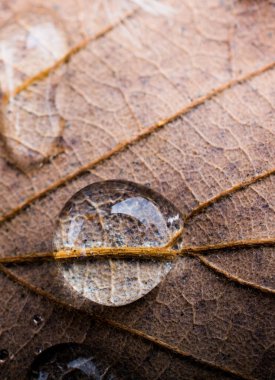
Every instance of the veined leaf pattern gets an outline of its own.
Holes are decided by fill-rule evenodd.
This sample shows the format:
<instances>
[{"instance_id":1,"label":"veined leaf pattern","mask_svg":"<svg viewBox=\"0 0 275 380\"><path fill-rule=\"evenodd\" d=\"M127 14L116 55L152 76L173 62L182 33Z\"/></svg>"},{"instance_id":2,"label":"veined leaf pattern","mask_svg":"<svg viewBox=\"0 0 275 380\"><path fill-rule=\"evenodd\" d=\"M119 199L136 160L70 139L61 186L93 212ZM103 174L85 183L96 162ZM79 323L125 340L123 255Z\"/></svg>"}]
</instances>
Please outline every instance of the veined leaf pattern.
<instances>
[{"instance_id":1,"label":"veined leaf pattern","mask_svg":"<svg viewBox=\"0 0 275 380\"><path fill-rule=\"evenodd\" d=\"M275 166L274 123L274 2L194 1L171 0L166 2L167 7L156 13L157 3L153 2L149 12L142 1L93 1L86 9L83 1L57 5L53 0L35 10L60 27L65 36L66 46L61 55L30 72L0 62L0 76L3 82L3 70L9 69L16 74L13 88L2 84L1 127L4 143L0 146L1 184L1 256L21 255L31 252L50 251L56 217L67 199L83 186L99 180L126 179L152 187L176 205L186 219L183 237L186 246L206 246L241 241L274 239L274 170ZM129 378L163 379L186 378L222 378L271 379L274 375L274 325L271 320L274 313L274 247L259 244L253 247L249 245L178 258L175 266L159 287L135 303L116 309L97 307L74 295L55 278L55 262L2 265L1 348L9 350L9 359L0 364L3 378L10 379L26 372L37 352L55 344L73 341L97 346L113 367L125 367ZM33 125L40 125L44 101L54 107L58 126L41 157L12 156L6 131L7 117L12 126L20 113L26 129L25 138L30 140ZM5 1L0 3L1 41L7 41L14 31L28 15L33 3L17 0L11 4ZM33 315L43 315L43 323L37 327L31 323ZM53 90L50 100L46 97L47 89ZM12 101L17 105L9 113Z\"/></svg>"}]
</instances>

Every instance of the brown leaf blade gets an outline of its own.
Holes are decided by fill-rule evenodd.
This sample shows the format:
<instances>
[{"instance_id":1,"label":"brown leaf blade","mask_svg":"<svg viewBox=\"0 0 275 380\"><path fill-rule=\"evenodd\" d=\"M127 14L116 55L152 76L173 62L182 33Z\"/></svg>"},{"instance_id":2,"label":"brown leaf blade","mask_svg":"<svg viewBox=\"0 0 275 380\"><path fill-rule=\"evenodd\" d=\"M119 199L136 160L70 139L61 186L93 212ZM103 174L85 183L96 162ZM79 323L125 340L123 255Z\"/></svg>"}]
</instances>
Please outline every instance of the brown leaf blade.
<instances>
[{"instance_id":1,"label":"brown leaf blade","mask_svg":"<svg viewBox=\"0 0 275 380\"><path fill-rule=\"evenodd\" d=\"M100 308L77 296L61 279L53 262L32 263L0 268L8 275L49 300L27 293L27 300L20 299L20 288L1 275L1 285L5 290L5 306L1 312L6 323L0 337L1 345L15 355L5 365L4 376L12 378L23 364L25 372L35 356L35 342L43 342L45 348L63 341L86 342L92 346L98 344L112 365L121 361L133 378L163 379L200 377L208 379L237 377L258 379L273 378L272 360L274 333L272 322L274 302L269 289L273 289L272 270L274 263L274 248L266 245L226 250L226 243L252 241L263 242L274 238L274 122L274 62L272 37L274 8L271 2L212 3L168 1L178 11L168 17L151 15L144 11L138 12L101 38L87 44L47 77L37 82L39 91L45 95L45 86L57 76L54 101L58 116L66 121L62 134L65 151L30 174L21 173L7 163L5 150L1 147L1 171L5 176L1 190L2 221L0 228L1 256L19 256L28 252L51 252L56 218L67 199L83 186L104 179L127 179L151 186L172 201L188 219L184 236L186 247L210 247L204 256L179 258L174 269L160 286L145 297L130 305L114 309ZM86 35L88 24L81 29L75 7L74 1L66 9L62 6L56 11L63 24L72 27L72 45L77 37ZM28 314L40 311L45 318L45 326L35 332L21 316ZM38 102L34 84L30 83L19 95L21 100L29 93L34 94L32 105ZM7 5L0 18L5 19L15 12ZM50 300L74 309L68 312L53 305ZM102 319L103 323L91 329L91 319ZM223 245L224 250L210 253L211 247ZM15 310L15 320L7 313L8 309ZM143 344L135 335L149 341ZM22 7L21 1L17 0L15 7ZM188 364L183 356L193 358Z\"/></svg>"}]
</instances>

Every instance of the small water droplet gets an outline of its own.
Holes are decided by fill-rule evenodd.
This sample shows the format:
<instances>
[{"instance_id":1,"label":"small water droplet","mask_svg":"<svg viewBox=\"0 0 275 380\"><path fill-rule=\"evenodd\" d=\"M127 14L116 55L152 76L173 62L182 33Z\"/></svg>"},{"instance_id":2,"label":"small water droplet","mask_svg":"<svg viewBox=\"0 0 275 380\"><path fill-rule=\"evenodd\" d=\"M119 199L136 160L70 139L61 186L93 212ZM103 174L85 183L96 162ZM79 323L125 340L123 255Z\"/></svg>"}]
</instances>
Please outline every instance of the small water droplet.
<instances>
[{"instance_id":1,"label":"small water droplet","mask_svg":"<svg viewBox=\"0 0 275 380\"><path fill-rule=\"evenodd\" d=\"M33 316L32 321L35 326L38 327L43 323L43 317L40 315L37 314Z\"/></svg>"},{"instance_id":2,"label":"small water droplet","mask_svg":"<svg viewBox=\"0 0 275 380\"><path fill-rule=\"evenodd\" d=\"M43 349L42 347L36 347L34 351L35 355L38 355L42 353Z\"/></svg>"},{"instance_id":3,"label":"small water droplet","mask_svg":"<svg viewBox=\"0 0 275 380\"><path fill-rule=\"evenodd\" d=\"M78 192L67 202L60 215L54 239L54 245L57 250L72 248L111 247L158 247L166 245L170 240L182 227L183 223L179 212L172 203L153 190L141 185L126 181L114 180L95 183L84 188ZM69 262L58 264L66 282L80 295L97 303L110 306L118 306L130 303L145 295L161 282L173 266L170 261L163 261L135 259L106 259Z\"/></svg>"},{"instance_id":4,"label":"small water droplet","mask_svg":"<svg viewBox=\"0 0 275 380\"><path fill-rule=\"evenodd\" d=\"M70 343L61 344L55 345L47 349L38 355L32 364L29 373L29 380L90 380L114 380L118 379L117 375L114 370L110 370L109 366L101 359L96 357L96 355L92 353L90 347L82 344Z\"/></svg>"},{"instance_id":5,"label":"small water droplet","mask_svg":"<svg viewBox=\"0 0 275 380\"><path fill-rule=\"evenodd\" d=\"M4 363L9 357L9 353L7 349L0 349L0 363Z\"/></svg>"}]
</instances>

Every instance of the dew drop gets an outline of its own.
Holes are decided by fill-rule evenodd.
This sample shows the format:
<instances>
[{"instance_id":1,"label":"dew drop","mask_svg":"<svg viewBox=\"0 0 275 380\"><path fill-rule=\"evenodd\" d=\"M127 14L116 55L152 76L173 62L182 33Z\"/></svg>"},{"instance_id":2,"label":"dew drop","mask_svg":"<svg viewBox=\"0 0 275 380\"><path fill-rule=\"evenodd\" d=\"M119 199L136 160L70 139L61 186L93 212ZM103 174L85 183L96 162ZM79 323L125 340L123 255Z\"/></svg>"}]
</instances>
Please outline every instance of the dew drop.
<instances>
[{"instance_id":1,"label":"dew drop","mask_svg":"<svg viewBox=\"0 0 275 380\"><path fill-rule=\"evenodd\" d=\"M0 364L5 362L9 357L9 354L8 350L4 349L0 349Z\"/></svg>"},{"instance_id":2,"label":"dew drop","mask_svg":"<svg viewBox=\"0 0 275 380\"><path fill-rule=\"evenodd\" d=\"M32 321L35 326L38 327L43 323L43 317L40 315L37 314L33 316Z\"/></svg>"},{"instance_id":3,"label":"dew drop","mask_svg":"<svg viewBox=\"0 0 275 380\"><path fill-rule=\"evenodd\" d=\"M61 344L55 345L45 350L36 357L31 366L29 373L29 380L102 380L103 378L106 380L118 380L118 376L113 369L111 370L109 366L101 359L91 352L91 348L83 344L71 343L65 343Z\"/></svg>"},{"instance_id":4,"label":"dew drop","mask_svg":"<svg viewBox=\"0 0 275 380\"><path fill-rule=\"evenodd\" d=\"M146 187L132 182L117 180L111 180L92 184L78 191L66 204L60 214L54 238L54 245L57 250L72 248L111 247L160 247L168 243L171 239L181 228L183 223L179 212L172 203L156 192ZM70 286L80 295L92 301L103 305L114 306L120 306L133 302L146 294L159 284L171 269L172 261L165 261L134 259L107 259L89 260L58 263L66 284Z\"/></svg>"},{"instance_id":5,"label":"dew drop","mask_svg":"<svg viewBox=\"0 0 275 380\"><path fill-rule=\"evenodd\" d=\"M36 347L34 351L35 355L38 355L42 353L43 352L43 348L41 347Z\"/></svg>"}]
</instances>

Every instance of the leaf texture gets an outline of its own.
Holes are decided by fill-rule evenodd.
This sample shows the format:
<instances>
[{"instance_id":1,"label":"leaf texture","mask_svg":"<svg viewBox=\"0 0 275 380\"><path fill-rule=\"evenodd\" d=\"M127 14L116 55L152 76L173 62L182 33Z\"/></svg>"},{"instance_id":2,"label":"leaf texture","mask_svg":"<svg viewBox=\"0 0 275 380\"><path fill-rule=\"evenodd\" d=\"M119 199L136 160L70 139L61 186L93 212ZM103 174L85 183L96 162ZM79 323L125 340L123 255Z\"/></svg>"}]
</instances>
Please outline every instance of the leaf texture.
<instances>
[{"instance_id":1,"label":"leaf texture","mask_svg":"<svg viewBox=\"0 0 275 380\"><path fill-rule=\"evenodd\" d=\"M6 256L51 250L56 219L66 200L79 189L98 180L125 179L144 184L166 196L182 213L185 223L183 241L186 246L202 246L253 239L275 238L274 159L275 155L274 96L275 74L274 67L274 4L270 2L194 2L170 0L168 14L153 14L131 2L96 2L84 12L73 3L55 8L53 2L39 10L42 17L58 19L66 38L69 55L62 62L62 54L36 70L28 63L31 72L15 71L15 86L11 89L2 84L3 98L1 126L4 137L1 149L1 224L0 228L1 256ZM4 378L11 379L24 374L39 351L55 344L67 342L85 343L98 349L107 362L125 378L142 379L229 379L233 378L270 379L274 376L274 294L274 246L257 245L216 251L178 258L175 266L160 286L135 303L118 308L106 308L94 305L80 297L65 285L55 263L49 262L2 266L0 281L3 292L0 346L9 350L12 359L0 365ZM1 41L8 41L12 30L19 28L19 21L29 16L24 4L18 1L12 6L1 2ZM18 143L22 145L25 139L37 149L38 155L31 155L28 147L22 152L7 133L7 124L13 131L20 116ZM30 320L35 314L43 315L43 324L36 330ZM48 139L46 126L54 113L56 126ZM1 68L1 79L5 68L15 69L5 63ZM88 18L94 9L98 17ZM45 112L45 104L50 107L52 113Z\"/></svg>"}]
</instances>

